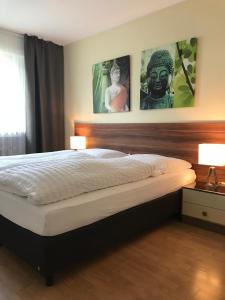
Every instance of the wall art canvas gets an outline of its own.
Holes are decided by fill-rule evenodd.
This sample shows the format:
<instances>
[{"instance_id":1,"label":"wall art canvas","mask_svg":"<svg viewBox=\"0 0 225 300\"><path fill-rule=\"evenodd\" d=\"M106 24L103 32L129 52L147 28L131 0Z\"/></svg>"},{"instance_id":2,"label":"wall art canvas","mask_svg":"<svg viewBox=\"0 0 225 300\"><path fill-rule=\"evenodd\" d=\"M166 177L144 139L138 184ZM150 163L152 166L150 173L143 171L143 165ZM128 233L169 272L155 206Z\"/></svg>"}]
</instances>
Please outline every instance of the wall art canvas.
<instances>
[{"instance_id":1,"label":"wall art canvas","mask_svg":"<svg viewBox=\"0 0 225 300\"><path fill-rule=\"evenodd\" d=\"M93 65L93 109L94 113L105 113L126 112L130 110L130 56L124 56L118 58L106 61Z\"/></svg>"},{"instance_id":2,"label":"wall art canvas","mask_svg":"<svg viewBox=\"0 0 225 300\"><path fill-rule=\"evenodd\" d=\"M196 63L197 41L196 37L170 44L162 47L142 51L141 62L140 94L140 109L144 110L151 109L176 108L183 107L190 107L194 105L194 101L196 77Z\"/></svg>"}]
</instances>

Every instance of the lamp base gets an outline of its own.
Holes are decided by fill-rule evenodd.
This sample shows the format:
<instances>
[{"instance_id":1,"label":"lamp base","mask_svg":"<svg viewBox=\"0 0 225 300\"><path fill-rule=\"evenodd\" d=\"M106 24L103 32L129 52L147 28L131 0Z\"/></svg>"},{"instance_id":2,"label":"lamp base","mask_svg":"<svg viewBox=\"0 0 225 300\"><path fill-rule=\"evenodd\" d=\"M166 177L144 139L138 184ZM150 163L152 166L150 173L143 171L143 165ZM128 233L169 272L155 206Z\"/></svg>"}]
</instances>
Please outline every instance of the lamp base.
<instances>
[{"instance_id":1,"label":"lamp base","mask_svg":"<svg viewBox=\"0 0 225 300\"><path fill-rule=\"evenodd\" d=\"M212 167L209 167L208 176L207 174L206 184L205 184L207 188L212 189L217 187L218 185L218 180L215 167L214 166L210 166Z\"/></svg>"}]
</instances>

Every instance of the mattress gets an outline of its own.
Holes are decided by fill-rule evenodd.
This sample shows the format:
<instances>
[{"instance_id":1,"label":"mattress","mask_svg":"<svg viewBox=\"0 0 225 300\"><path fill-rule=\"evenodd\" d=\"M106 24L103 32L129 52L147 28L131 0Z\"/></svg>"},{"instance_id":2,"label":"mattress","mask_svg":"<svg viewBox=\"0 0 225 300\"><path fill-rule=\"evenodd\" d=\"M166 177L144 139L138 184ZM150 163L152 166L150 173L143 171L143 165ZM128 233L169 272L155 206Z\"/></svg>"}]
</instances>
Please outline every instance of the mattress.
<instances>
[{"instance_id":1,"label":"mattress","mask_svg":"<svg viewBox=\"0 0 225 300\"><path fill-rule=\"evenodd\" d=\"M180 189L183 186L194 182L196 177L193 170L189 169L178 172L170 173L132 183L125 184L88 193L55 203L40 206L36 206L26 202L22 197L12 194L6 192L0 191L0 209L1 215L18 225L42 236L55 236L95 222L129 208L157 198Z\"/></svg>"}]
</instances>

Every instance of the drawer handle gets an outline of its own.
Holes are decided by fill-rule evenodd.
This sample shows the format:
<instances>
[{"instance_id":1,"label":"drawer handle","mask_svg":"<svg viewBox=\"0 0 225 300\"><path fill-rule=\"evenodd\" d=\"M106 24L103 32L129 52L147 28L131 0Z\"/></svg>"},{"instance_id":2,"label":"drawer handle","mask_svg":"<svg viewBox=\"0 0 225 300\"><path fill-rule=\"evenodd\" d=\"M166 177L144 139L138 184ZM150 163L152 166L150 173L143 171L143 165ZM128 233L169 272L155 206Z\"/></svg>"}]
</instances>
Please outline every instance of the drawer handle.
<instances>
[{"instance_id":1,"label":"drawer handle","mask_svg":"<svg viewBox=\"0 0 225 300\"><path fill-rule=\"evenodd\" d=\"M202 211L202 215L205 217L208 215L206 211Z\"/></svg>"}]
</instances>

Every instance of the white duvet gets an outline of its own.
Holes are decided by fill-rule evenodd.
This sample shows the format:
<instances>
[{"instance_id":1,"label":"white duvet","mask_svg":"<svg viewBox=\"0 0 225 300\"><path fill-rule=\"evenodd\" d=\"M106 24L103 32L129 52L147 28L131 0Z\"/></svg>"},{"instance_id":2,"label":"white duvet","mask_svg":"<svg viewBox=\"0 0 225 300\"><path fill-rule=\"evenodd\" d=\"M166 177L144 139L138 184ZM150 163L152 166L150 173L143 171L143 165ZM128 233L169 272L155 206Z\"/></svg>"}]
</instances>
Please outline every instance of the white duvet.
<instances>
[{"instance_id":1,"label":"white duvet","mask_svg":"<svg viewBox=\"0 0 225 300\"><path fill-rule=\"evenodd\" d=\"M46 153L0 157L0 190L15 194L36 205L40 205L47 204L74 197L81 194L97 190L128 183L142 180L151 176L155 176L176 171L190 168L191 164L186 161L174 158L151 154L139 154L114 158L99 158L88 153L66 150Z\"/></svg>"},{"instance_id":2,"label":"white duvet","mask_svg":"<svg viewBox=\"0 0 225 300\"><path fill-rule=\"evenodd\" d=\"M64 158L60 155L46 159L46 155L38 158L37 156L28 158L23 163L15 159L11 159L11 164L6 167L6 163L2 168L0 163L0 190L10 192L22 196L26 200L36 205L40 205L47 204L76 196L87 192L145 179L153 175L154 171L152 165L134 159L130 156L120 158L108 159L97 159L89 158L87 154L76 152L66 152Z\"/></svg>"},{"instance_id":3,"label":"white duvet","mask_svg":"<svg viewBox=\"0 0 225 300\"><path fill-rule=\"evenodd\" d=\"M23 165L34 164L38 162L47 162L49 161L62 159L63 160L70 158L78 159L91 158L95 158L85 153L75 151L71 150L62 150L60 151L49 152L30 154L21 155L5 156L0 156L0 171L6 169L8 169L14 167Z\"/></svg>"}]
</instances>

